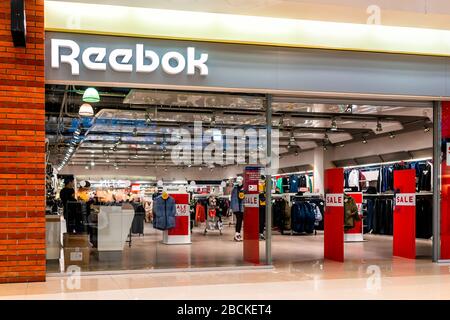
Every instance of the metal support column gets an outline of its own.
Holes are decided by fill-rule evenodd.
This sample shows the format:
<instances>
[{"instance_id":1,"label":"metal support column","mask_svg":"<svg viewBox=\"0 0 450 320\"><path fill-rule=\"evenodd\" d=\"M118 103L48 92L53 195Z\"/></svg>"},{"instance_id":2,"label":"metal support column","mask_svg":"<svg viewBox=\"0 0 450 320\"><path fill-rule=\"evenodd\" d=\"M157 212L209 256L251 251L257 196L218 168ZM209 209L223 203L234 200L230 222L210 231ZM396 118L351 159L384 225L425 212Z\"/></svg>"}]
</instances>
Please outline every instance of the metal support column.
<instances>
[{"instance_id":1,"label":"metal support column","mask_svg":"<svg viewBox=\"0 0 450 320\"><path fill-rule=\"evenodd\" d=\"M432 240L433 251L432 256L433 262L438 262L440 258L440 206L441 184L440 178L441 172L441 138L442 134L441 129L441 113L442 111L441 106L442 106L441 102L435 102L433 105L433 183L433 242Z\"/></svg>"},{"instance_id":2,"label":"metal support column","mask_svg":"<svg viewBox=\"0 0 450 320\"><path fill-rule=\"evenodd\" d=\"M272 95L266 95L266 158L266 213L266 221L265 225L266 229L265 235L266 239L266 265L272 265L272 252L271 248L272 234L272 203L271 199L272 179L271 173L272 159Z\"/></svg>"}]
</instances>

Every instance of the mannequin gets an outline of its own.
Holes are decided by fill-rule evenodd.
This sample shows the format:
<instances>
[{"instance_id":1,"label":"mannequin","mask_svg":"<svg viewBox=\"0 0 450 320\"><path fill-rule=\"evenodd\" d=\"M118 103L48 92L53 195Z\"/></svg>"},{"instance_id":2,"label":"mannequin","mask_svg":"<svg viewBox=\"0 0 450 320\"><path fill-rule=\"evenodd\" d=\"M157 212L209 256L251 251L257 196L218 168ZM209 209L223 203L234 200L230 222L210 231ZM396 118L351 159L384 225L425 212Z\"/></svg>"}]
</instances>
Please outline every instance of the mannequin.
<instances>
[{"instance_id":1,"label":"mannequin","mask_svg":"<svg viewBox=\"0 0 450 320\"><path fill-rule=\"evenodd\" d=\"M245 194L243 188L243 177L237 177L235 186L233 188L231 195L231 206L232 210L236 217L236 223L235 234L234 241L242 241L241 231L242 227L244 207L244 202Z\"/></svg>"}]
</instances>

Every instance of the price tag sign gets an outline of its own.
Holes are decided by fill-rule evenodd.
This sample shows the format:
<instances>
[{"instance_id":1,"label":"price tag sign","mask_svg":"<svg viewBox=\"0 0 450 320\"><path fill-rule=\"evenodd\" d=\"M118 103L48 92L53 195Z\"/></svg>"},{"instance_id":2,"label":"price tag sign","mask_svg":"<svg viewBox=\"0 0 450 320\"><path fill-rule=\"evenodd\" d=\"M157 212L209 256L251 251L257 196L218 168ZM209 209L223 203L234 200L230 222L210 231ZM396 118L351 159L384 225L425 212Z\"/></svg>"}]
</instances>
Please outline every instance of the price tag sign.
<instances>
[{"instance_id":1,"label":"price tag sign","mask_svg":"<svg viewBox=\"0 0 450 320\"><path fill-rule=\"evenodd\" d=\"M189 205L187 204L176 204L176 216L189 216L190 214L189 209Z\"/></svg>"},{"instance_id":2,"label":"price tag sign","mask_svg":"<svg viewBox=\"0 0 450 320\"><path fill-rule=\"evenodd\" d=\"M326 206L331 207L343 207L344 205L344 200L343 202L344 195L342 194L327 194L326 197Z\"/></svg>"}]
</instances>

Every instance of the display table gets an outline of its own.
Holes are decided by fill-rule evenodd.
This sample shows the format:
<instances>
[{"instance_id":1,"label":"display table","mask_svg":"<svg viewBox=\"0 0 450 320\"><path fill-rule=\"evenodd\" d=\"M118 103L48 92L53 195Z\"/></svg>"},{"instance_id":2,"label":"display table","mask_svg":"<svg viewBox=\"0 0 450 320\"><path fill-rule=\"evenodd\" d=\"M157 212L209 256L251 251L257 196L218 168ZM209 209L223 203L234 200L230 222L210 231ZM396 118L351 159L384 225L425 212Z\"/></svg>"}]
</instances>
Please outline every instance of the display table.
<instances>
[{"instance_id":1,"label":"display table","mask_svg":"<svg viewBox=\"0 0 450 320\"><path fill-rule=\"evenodd\" d=\"M60 259L61 251L61 215L46 215L46 260L56 260Z\"/></svg>"},{"instance_id":2,"label":"display table","mask_svg":"<svg viewBox=\"0 0 450 320\"><path fill-rule=\"evenodd\" d=\"M99 252L106 251L123 251L129 234L135 212L133 208L125 208L118 206L100 206L100 210L98 216L98 246L97 248Z\"/></svg>"}]
</instances>

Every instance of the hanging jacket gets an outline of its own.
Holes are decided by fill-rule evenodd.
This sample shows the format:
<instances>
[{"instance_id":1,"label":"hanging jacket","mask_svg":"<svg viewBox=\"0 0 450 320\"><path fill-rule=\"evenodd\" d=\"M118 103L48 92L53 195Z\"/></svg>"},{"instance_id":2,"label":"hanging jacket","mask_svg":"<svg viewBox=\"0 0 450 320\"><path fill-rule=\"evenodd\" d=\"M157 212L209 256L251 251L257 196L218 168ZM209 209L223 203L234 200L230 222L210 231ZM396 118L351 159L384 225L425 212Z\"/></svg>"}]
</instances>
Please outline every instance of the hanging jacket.
<instances>
[{"instance_id":1,"label":"hanging jacket","mask_svg":"<svg viewBox=\"0 0 450 320\"><path fill-rule=\"evenodd\" d=\"M165 200L160 196L153 201L154 206L153 210L154 214L153 227L159 230L166 230L171 229L175 227L176 204L174 198L170 197L170 196Z\"/></svg>"},{"instance_id":2,"label":"hanging jacket","mask_svg":"<svg viewBox=\"0 0 450 320\"><path fill-rule=\"evenodd\" d=\"M289 192L293 193L297 193L299 188L299 187L303 187L300 185L300 181L301 181L297 175L291 175L289 178Z\"/></svg>"},{"instance_id":3,"label":"hanging jacket","mask_svg":"<svg viewBox=\"0 0 450 320\"><path fill-rule=\"evenodd\" d=\"M232 190L231 197L231 208L233 212L244 212L244 200L239 198L239 193L242 192L243 192L243 187L241 186L236 185Z\"/></svg>"},{"instance_id":4,"label":"hanging jacket","mask_svg":"<svg viewBox=\"0 0 450 320\"><path fill-rule=\"evenodd\" d=\"M322 222L323 218L323 217L319 207L315 203L311 203L311 205L313 209L315 216L315 226L318 226L321 220Z\"/></svg>"},{"instance_id":5,"label":"hanging jacket","mask_svg":"<svg viewBox=\"0 0 450 320\"><path fill-rule=\"evenodd\" d=\"M350 229L354 227L355 220L356 221L360 221L360 218L358 213L358 209L357 205L355 201L352 197L345 195L344 196L344 225L345 229Z\"/></svg>"},{"instance_id":6,"label":"hanging jacket","mask_svg":"<svg viewBox=\"0 0 450 320\"><path fill-rule=\"evenodd\" d=\"M205 208L203 204L199 201L198 203L197 201L195 215L195 220L198 222L205 222Z\"/></svg>"}]
</instances>

